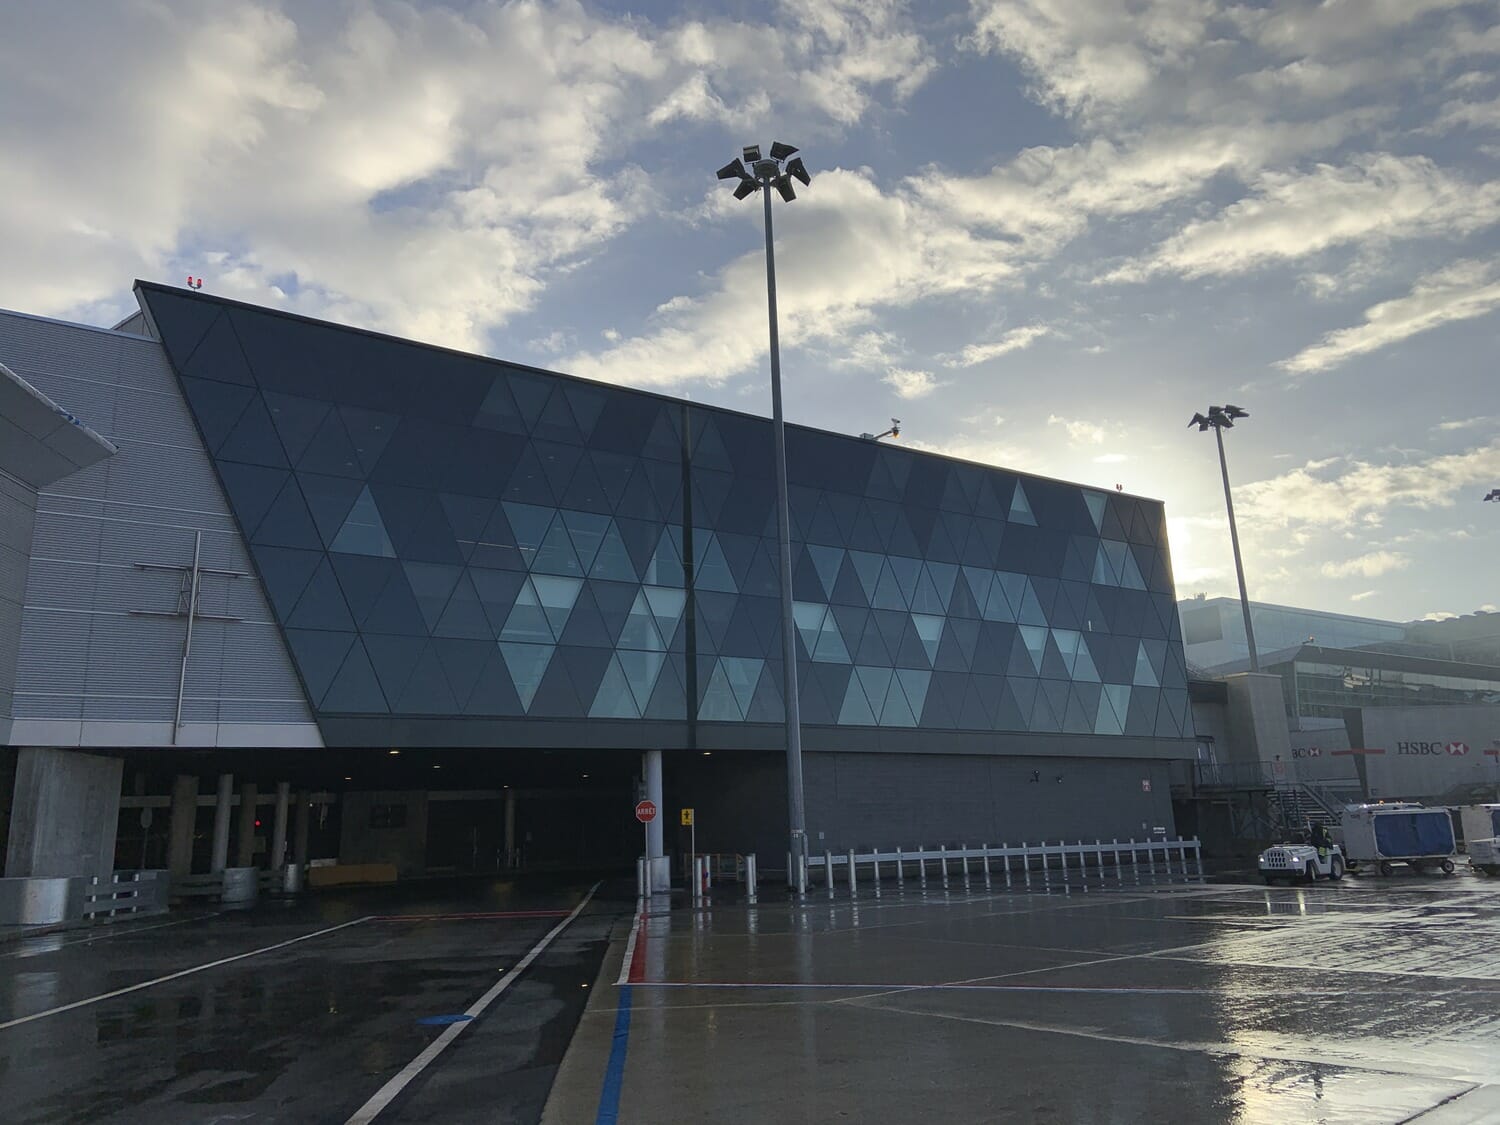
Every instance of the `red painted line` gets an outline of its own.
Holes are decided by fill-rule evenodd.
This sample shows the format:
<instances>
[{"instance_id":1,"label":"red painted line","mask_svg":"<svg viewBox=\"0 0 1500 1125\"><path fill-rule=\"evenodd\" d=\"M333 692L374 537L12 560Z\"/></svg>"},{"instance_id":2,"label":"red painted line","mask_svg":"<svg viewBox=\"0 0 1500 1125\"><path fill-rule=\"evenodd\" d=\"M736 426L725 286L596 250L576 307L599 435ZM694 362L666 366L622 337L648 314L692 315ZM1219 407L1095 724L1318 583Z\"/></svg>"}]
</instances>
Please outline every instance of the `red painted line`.
<instances>
[{"instance_id":1,"label":"red painted line","mask_svg":"<svg viewBox=\"0 0 1500 1125\"><path fill-rule=\"evenodd\" d=\"M434 914L384 915L375 916L373 920L383 921L478 920L507 919L551 918L567 916L570 912L565 910L536 910L529 911L449 913Z\"/></svg>"},{"instance_id":2,"label":"red painted line","mask_svg":"<svg viewBox=\"0 0 1500 1125\"><path fill-rule=\"evenodd\" d=\"M643 923L640 927L631 962L628 983L641 983L645 976L645 969L644 965L647 940L647 928Z\"/></svg>"}]
</instances>

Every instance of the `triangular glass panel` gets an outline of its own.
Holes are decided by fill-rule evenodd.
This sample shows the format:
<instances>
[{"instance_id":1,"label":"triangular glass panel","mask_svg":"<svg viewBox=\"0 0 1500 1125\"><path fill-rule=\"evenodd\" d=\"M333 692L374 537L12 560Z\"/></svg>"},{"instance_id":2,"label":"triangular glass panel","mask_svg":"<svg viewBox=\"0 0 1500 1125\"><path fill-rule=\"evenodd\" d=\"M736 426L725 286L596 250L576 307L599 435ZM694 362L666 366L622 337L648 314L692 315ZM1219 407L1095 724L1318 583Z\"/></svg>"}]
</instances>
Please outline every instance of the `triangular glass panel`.
<instances>
[{"instance_id":1,"label":"triangular glass panel","mask_svg":"<svg viewBox=\"0 0 1500 1125\"><path fill-rule=\"evenodd\" d=\"M463 572L462 567L422 562L404 562L403 568L429 630L435 628Z\"/></svg>"},{"instance_id":2,"label":"triangular glass panel","mask_svg":"<svg viewBox=\"0 0 1500 1125\"><path fill-rule=\"evenodd\" d=\"M816 647L812 650L812 659L819 662L838 663L850 663L850 655L837 623L835 614L830 611L823 619L816 643Z\"/></svg>"},{"instance_id":3,"label":"triangular glass panel","mask_svg":"<svg viewBox=\"0 0 1500 1125\"><path fill-rule=\"evenodd\" d=\"M183 377L181 383L194 417L206 445L211 453L219 448L234 429L236 424L256 394L252 387Z\"/></svg>"},{"instance_id":4,"label":"triangular glass panel","mask_svg":"<svg viewBox=\"0 0 1500 1125\"><path fill-rule=\"evenodd\" d=\"M501 377L494 380L473 421L474 426L521 435L526 433L528 427L517 406L505 378Z\"/></svg>"},{"instance_id":5,"label":"triangular glass panel","mask_svg":"<svg viewBox=\"0 0 1500 1125\"><path fill-rule=\"evenodd\" d=\"M425 638L410 636L392 636L365 634L362 638L372 665L379 680L383 696L394 705L400 698L422 652L426 642Z\"/></svg>"},{"instance_id":6,"label":"triangular glass panel","mask_svg":"<svg viewBox=\"0 0 1500 1125\"><path fill-rule=\"evenodd\" d=\"M580 562L567 527L564 514L560 513L552 522L537 551L531 566L532 572L553 575L582 576L587 569Z\"/></svg>"},{"instance_id":7,"label":"triangular glass panel","mask_svg":"<svg viewBox=\"0 0 1500 1125\"><path fill-rule=\"evenodd\" d=\"M501 643L498 647L504 659L523 709L528 711L542 681L555 649L549 645Z\"/></svg>"},{"instance_id":8,"label":"triangular glass panel","mask_svg":"<svg viewBox=\"0 0 1500 1125\"><path fill-rule=\"evenodd\" d=\"M666 647L643 589L638 592L633 605L618 639L617 646L622 649L631 649L647 651L660 651Z\"/></svg>"},{"instance_id":9,"label":"triangular glass panel","mask_svg":"<svg viewBox=\"0 0 1500 1125\"><path fill-rule=\"evenodd\" d=\"M1128 713L1130 690L1129 685L1105 684L1103 688L1095 729L1095 734L1119 735L1124 733L1124 715Z\"/></svg>"},{"instance_id":10,"label":"triangular glass panel","mask_svg":"<svg viewBox=\"0 0 1500 1125\"><path fill-rule=\"evenodd\" d=\"M296 462L299 471L360 479L366 475L338 411L330 411L324 418L315 435Z\"/></svg>"},{"instance_id":11,"label":"triangular glass panel","mask_svg":"<svg viewBox=\"0 0 1500 1125\"><path fill-rule=\"evenodd\" d=\"M253 385L257 382L248 364L229 316L221 315L211 326L180 369L181 374L216 381Z\"/></svg>"},{"instance_id":12,"label":"triangular glass panel","mask_svg":"<svg viewBox=\"0 0 1500 1125\"><path fill-rule=\"evenodd\" d=\"M1017 479L1012 497L1008 516L1009 522L1023 524L1036 525L1036 521L1024 487L1021 481Z\"/></svg>"},{"instance_id":13,"label":"triangular glass panel","mask_svg":"<svg viewBox=\"0 0 1500 1125\"><path fill-rule=\"evenodd\" d=\"M666 654L659 652L633 651L623 650L616 654L620 667L624 674L640 714L644 715L648 708L662 670L667 661Z\"/></svg>"},{"instance_id":14,"label":"triangular glass panel","mask_svg":"<svg viewBox=\"0 0 1500 1125\"><path fill-rule=\"evenodd\" d=\"M921 722L926 701L933 674L929 670L909 669L898 669L895 675L913 715L914 723Z\"/></svg>"},{"instance_id":15,"label":"triangular glass panel","mask_svg":"<svg viewBox=\"0 0 1500 1125\"><path fill-rule=\"evenodd\" d=\"M312 576L324 559L321 551L255 545L252 549L257 569L278 619L284 623L296 605Z\"/></svg>"},{"instance_id":16,"label":"triangular glass panel","mask_svg":"<svg viewBox=\"0 0 1500 1125\"><path fill-rule=\"evenodd\" d=\"M252 542L265 545L321 549L322 541L305 503L298 483L289 473L281 490L252 535Z\"/></svg>"},{"instance_id":17,"label":"triangular glass panel","mask_svg":"<svg viewBox=\"0 0 1500 1125\"><path fill-rule=\"evenodd\" d=\"M917 718L903 690L899 678L892 676L880 713L880 725L890 727L914 727L917 723Z\"/></svg>"},{"instance_id":18,"label":"triangular glass panel","mask_svg":"<svg viewBox=\"0 0 1500 1125\"><path fill-rule=\"evenodd\" d=\"M220 446L216 454L219 459L282 468L289 467L280 438L272 423L270 415L261 399L257 397L252 400L241 414L233 429Z\"/></svg>"},{"instance_id":19,"label":"triangular glass panel","mask_svg":"<svg viewBox=\"0 0 1500 1125\"><path fill-rule=\"evenodd\" d=\"M589 577L614 581L634 582L637 578L632 561L618 530L613 521L609 522L589 570Z\"/></svg>"},{"instance_id":20,"label":"triangular glass panel","mask_svg":"<svg viewBox=\"0 0 1500 1125\"><path fill-rule=\"evenodd\" d=\"M318 704L319 710L326 713L363 714L380 714L389 712L388 705L362 643L356 639L338 674Z\"/></svg>"},{"instance_id":21,"label":"triangular glass panel","mask_svg":"<svg viewBox=\"0 0 1500 1125\"><path fill-rule=\"evenodd\" d=\"M841 725L876 726L878 722L877 716L868 699L860 679L857 675L850 675L838 716L837 722Z\"/></svg>"},{"instance_id":22,"label":"triangular glass panel","mask_svg":"<svg viewBox=\"0 0 1500 1125\"><path fill-rule=\"evenodd\" d=\"M315 707L329 688L356 639L354 634L348 632L338 633L312 629L287 629L286 634L290 649L309 698Z\"/></svg>"},{"instance_id":23,"label":"triangular glass panel","mask_svg":"<svg viewBox=\"0 0 1500 1125\"><path fill-rule=\"evenodd\" d=\"M566 526L578 564L584 574L591 569L606 535L613 530L613 524L609 517L592 513L564 510L559 513L562 523Z\"/></svg>"},{"instance_id":24,"label":"triangular glass panel","mask_svg":"<svg viewBox=\"0 0 1500 1125\"><path fill-rule=\"evenodd\" d=\"M1046 649L1046 644L1048 637L1048 632L1046 628L1026 625L1020 625L1017 630L1022 642L1025 646L1035 672L1040 673Z\"/></svg>"},{"instance_id":25,"label":"triangular glass panel","mask_svg":"<svg viewBox=\"0 0 1500 1125\"><path fill-rule=\"evenodd\" d=\"M640 717L640 709L618 657L612 655L588 713L590 718L614 718L631 719Z\"/></svg>"},{"instance_id":26,"label":"triangular glass panel","mask_svg":"<svg viewBox=\"0 0 1500 1125\"><path fill-rule=\"evenodd\" d=\"M747 714L753 700L765 664L764 660L756 658L723 656L719 661L732 691L742 717Z\"/></svg>"},{"instance_id":27,"label":"triangular glass panel","mask_svg":"<svg viewBox=\"0 0 1500 1125\"><path fill-rule=\"evenodd\" d=\"M914 628L926 652L929 662L935 662L942 636L943 618L935 615L912 613L911 617Z\"/></svg>"},{"instance_id":28,"label":"triangular glass panel","mask_svg":"<svg viewBox=\"0 0 1500 1125\"><path fill-rule=\"evenodd\" d=\"M1139 641L1137 658L1132 682L1134 685L1154 688L1159 686L1160 682L1159 678L1146 649L1146 640Z\"/></svg>"},{"instance_id":29,"label":"triangular glass panel","mask_svg":"<svg viewBox=\"0 0 1500 1125\"><path fill-rule=\"evenodd\" d=\"M373 497L368 486L364 485L329 546L332 551L354 554L393 558L396 554Z\"/></svg>"},{"instance_id":30,"label":"triangular glass panel","mask_svg":"<svg viewBox=\"0 0 1500 1125\"><path fill-rule=\"evenodd\" d=\"M488 618L481 605L481 601L469 576L466 572L460 578L433 632L435 636L489 641L494 640ZM465 698L472 687L472 682L460 687L454 683L455 694L460 698ZM475 676L479 672L476 665Z\"/></svg>"},{"instance_id":31,"label":"triangular glass panel","mask_svg":"<svg viewBox=\"0 0 1500 1125\"><path fill-rule=\"evenodd\" d=\"M682 587L685 580L676 539L671 533L674 529L669 526L663 528L655 550L644 572L645 581L648 585L667 587Z\"/></svg>"},{"instance_id":32,"label":"triangular glass panel","mask_svg":"<svg viewBox=\"0 0 1500 1125\"><path fill-rule=\"evenodd\" d=\"M576 602L583 582L576 578L535 574L531 579L538 601L544 612L555 637L560 637Z\"/></svg>"},{"instance_id":33,"label":"triangular glass panel","mask_svg":"<svg viewBox=\"0 0 1500 1125\"><path fill-rule=\"evenodd\" d=\"M828 607L818 603L796 601L793 605L793 616L799 635L809 659L816 650L819 637L821 633L824 620L828 613Z\"/></svg>"},{"instance_id":34,"label":"triangular glass panel","mask_svg":"<svg viewBox=\"0 0 1500 1125\"><path fill-rule=\"evenodd\" d=\"M1083 489L1082 495L1096 532L1101 530L1107 498L1102 494Z\"/></svg>"},{"instance_id":35,"label":"triangular glass panel","mask_svg":"<svg viewBox=\"0 0 1500 1125\"><path fill-rule=\"evenodd\" d=\"M733 593L738 592L734 578L714 533L698 527L695 531L695 553L698 557L695 567L693 581L694 589Z\"/></svg>"},{"instance_id":36,"label":"triangular glass panel","mask_svg":"<svg viewBox=\"0 0 1500 1125\"><path fill-rule=\"evenodd\" d=\"M706 721L737 722L743 720L743 715L722 660L714 662L713 670L698 709L699 720Z\"/></svg>"},{"instance_id":37,"label":"triangular glass panel","mask_svg":"<svg viewBox=\"0 0 1500 1125\"><path fill-rule=\"evenodd\" d=\"M831 599L838 580L838 575L843 563L845 552L842 548L813 544L809 544L807 548L820 581L825 599Z\"/></svg>"}]
</instances>

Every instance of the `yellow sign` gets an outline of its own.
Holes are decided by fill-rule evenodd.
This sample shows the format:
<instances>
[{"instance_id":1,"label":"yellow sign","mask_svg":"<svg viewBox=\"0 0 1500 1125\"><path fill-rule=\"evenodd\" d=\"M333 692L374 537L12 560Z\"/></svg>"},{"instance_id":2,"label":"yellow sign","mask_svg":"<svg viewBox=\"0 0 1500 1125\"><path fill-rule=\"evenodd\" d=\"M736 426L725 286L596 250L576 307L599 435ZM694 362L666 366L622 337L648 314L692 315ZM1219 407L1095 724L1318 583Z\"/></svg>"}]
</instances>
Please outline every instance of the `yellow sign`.
<instances>
[{"instance_id":1,"label":"yellow sign","mask_svg":"<svg viewBox=\"0 0 1500 1125\"><path fill-rule=\"evenodd\" d=\"M682 808L680 814L680 822L681 826L692 826L694 823L694 810L691 808Z\"/></svg>"}]
</instances>

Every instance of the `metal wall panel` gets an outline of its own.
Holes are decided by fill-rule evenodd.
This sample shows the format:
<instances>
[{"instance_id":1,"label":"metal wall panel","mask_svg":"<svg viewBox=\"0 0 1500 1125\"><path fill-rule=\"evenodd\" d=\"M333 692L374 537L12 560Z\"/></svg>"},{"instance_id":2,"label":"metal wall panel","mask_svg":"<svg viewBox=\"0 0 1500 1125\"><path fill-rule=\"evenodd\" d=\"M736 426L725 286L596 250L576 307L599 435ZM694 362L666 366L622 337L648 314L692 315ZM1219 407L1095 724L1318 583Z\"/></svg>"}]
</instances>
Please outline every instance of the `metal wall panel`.
<instances>
[{"instance_id":1,"label":"metal wall panel","mask_svg":"<svg viewBox=\"0 0 1500 1125\"><path fill-rule=\"evenodd\" d=\"M10 544L20 526L13 490L0 489L0 716L9 713L5 655L15 651L15 718L170 723L175 713L186 619L176 614L197 531L202 533L201 567L243 575L203 575L198 611L240 620L196 622L183 702L184 724L276 724L312 726L312 715L195 426L158 342L140 337L0 312L0 356L8 366L121 447L119 454L38 494L35 525L22 549ZM21 576L12 604L5 595Z\"/></svg>"},{"instance_id":2,"label":"metal wall panel","mask_svg":"<svg viewBox=\"0 0 1500 1125\"><path fill-rule=\"evenodd\" d=\"M27 486L6 476L0 476L0 721L10 718L18 657L22 609L27 579L27 563L33 536L35 492Z\"/></svg>"}]
</instances>

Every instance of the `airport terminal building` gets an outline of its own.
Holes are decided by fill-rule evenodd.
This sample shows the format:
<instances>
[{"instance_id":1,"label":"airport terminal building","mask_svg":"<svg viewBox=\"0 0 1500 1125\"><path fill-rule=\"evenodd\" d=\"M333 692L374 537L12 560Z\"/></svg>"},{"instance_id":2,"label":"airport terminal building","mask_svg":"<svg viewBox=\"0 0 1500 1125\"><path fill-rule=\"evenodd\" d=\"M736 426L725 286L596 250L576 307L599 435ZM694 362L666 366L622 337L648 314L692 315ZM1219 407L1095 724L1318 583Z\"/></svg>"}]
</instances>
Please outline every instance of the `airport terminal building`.
<instances>
[{"instance_id":1,"label":"airport terminal building","mask_svg":"<svg viewBox=\"0 0 1500 1125\"><path fill-rule=\"evenodd\" d=\"M312 858L392 862L405 871L574 862L629 865L642 846L633 816L644 754L662 754L664 814L695 807L699 850L783 855L786 844L781 650L769 420L423 345L183 290L138 282L139 313L110 331L7 312L0 327L0 800L10 876L69 866L170 866L178 875L224 865L231 806L237 804L239 859L262 865ZM1173 829L1167 763L1195 753L1183 652L1161 503L793 425L787 436L808 827L813 847L1137 836Z\"/></svg>"}]
</instances>

